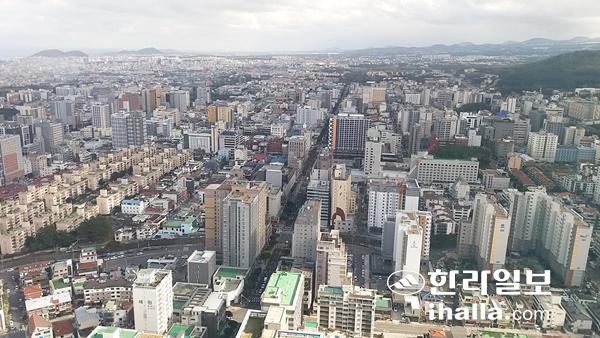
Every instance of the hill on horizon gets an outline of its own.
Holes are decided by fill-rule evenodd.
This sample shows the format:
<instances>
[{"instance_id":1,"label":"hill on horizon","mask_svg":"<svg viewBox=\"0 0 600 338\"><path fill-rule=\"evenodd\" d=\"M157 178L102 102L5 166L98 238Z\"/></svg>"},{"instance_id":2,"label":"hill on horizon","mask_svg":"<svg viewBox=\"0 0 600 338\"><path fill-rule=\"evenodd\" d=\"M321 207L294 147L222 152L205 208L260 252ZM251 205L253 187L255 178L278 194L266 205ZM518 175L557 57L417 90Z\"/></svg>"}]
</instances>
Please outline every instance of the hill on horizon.
<instances>
[{"instance_id":1,"label":"hill on horizon","mask_svg":"<svg viewBox=\"0 0 600 338\"><path fill-rule=\"evenodd\" d=\"M585 51L578 51L557 55L549 58L534 62L512 66L500 71L500 77L497 88L505 94L512 92L520 92L524 90L547 89L567 90L579 87L600 87L600 50L587 50Z\"/></svg>"},{"instance_id":2,"label":"hill on horizon","mask_svg":"<svg viewBox=\"0 0 600 338\"><path fill-rule=\"evenodd\" d=\"M70 57L85 57L89 56L86 53L76 50L69 51L65 52L61 50L57 49L47 49L49 50L44 50L36 53L31 56L34 57L49 57L53 58Z\"/></svg>"}]
</instances>

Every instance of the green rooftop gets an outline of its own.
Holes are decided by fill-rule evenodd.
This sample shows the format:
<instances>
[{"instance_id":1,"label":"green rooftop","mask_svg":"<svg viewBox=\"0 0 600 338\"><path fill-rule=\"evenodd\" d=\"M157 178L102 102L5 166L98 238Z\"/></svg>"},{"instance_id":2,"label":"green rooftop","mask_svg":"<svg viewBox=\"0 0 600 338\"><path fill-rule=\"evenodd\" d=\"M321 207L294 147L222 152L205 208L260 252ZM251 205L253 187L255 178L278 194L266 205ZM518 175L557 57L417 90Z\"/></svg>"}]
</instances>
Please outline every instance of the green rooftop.
<instances>
[{"instance_id":1,"label":"green rooftop","mask_svg":"<svg viewBox=\"0 0 600 338\"><path fill-rule=\"evenodd\" d=\"M339 294L343 294L343 290L341 287L325 286L321 286L320 289L325 292L330 293Z\"/></svg>"},{"instance_id":2,"label":"green rooftop","mask_svg":"<svg viewBox=\"0 0 600 338\"><path fill-rule=\"evenodd\" d=\"M88 338L103 338L105 334L113 335L118 332L118 338L134 338L137 334L137 330L125 329L116 327L98 326L92 333Z\"/></svg>"},{"instance_id":3,"label":"green rooftop","mask_svg":"<svg viewBox=\"0 0 600 338\"><path fill-rule=\"evenodd\" d=\"M301 273L283 272L282 271L273 273L270 278L266 288L264 292L265 297L272 298L277 296L279 290L281 290L281 300L280 305L292 305L294 299L302 277Z\"/></svg>"},{"instance_id":4,"label":"green rooftop","mask_svg":"<svg viewBox=\"0 0 600 338\"><path fill-rule=\"evenodd\" d=\"M245 277L247 273L247 269L228 267L224 267L222 266L217 269L216 274L218 277L225 278L235 278L239 276L241 276Z\"/></svg>"},{"instance_id":5,"label":"green rooftop","mask_svg":"<svg viewBox=\"0 0 600 338\"><path fill-rule=\"evenodd\" d=\"M376 308L382 309L385 310L391 310L392 306L391 303L392 303L390 299L388 298L377 298L376 301Z\"/></svg>"},{"instance_id":6,"label":"green rooftop","mask_svg":"<svg viewBox=\"0 0 600 338\"><path fill-rule=\"evenodd\" d=\"M183 332L183 337L185 338L189 338L194 328L193 326L175 324L171 326L171 327L167 333L168 336L173 337L178 337L181 332Z\"/></svg>"},{"instance_id":7,"label":"green rooftop","mask_svg":"<svg viewBox=\"0 0 600 338\"><path fill-rule=\"evenodd\" d=\"M174 299L173 302L173 308L176 310L180 310L184 308L187 302L187 300L178 299Z\"/></svg>"},{"instance_id":8,"label":"green rooftop","mask_svg":"<svg viewBox=\"0 0 600 338\"><path fill-rule=\"evenodd\" d=\"M182 223L183 225L183 221L179 220L169 220L164 223L165 226L169 226L173 227L176 226L181 226Z\"/></svg>"},{"instance_id":9,"label":"green rooftop","mask_svg":"<svg viewBox=\"0 0 600 338\"><path fill-rule=\"evenodd\" d=\"M528 336L524 334L513 333L496 331L480 331L480 337L483 338L528 338Z\"/></svg>"},{"instance_id":10,"label":"green rooftop","mask_svg":"<svg viewBox=\"0 0 600 338\"><path fill-rule=\"evenodd\" d=\"M318 323L316 322L305 322L305 327L310 328L316 328L314 329L318 328Z\"/></svg>"},{"instance_id":11,"label":"green rooftop","mask_svg":"<svg viewBox=\"0 0 600 338\"><path fill-rule=\"evenodd\" d=\"M50 282L54 290L56 290L70 287L70 285L66 283L65 283L63 278L54 278L56 279L52 279Z\"/></svg>"}]
</instances>

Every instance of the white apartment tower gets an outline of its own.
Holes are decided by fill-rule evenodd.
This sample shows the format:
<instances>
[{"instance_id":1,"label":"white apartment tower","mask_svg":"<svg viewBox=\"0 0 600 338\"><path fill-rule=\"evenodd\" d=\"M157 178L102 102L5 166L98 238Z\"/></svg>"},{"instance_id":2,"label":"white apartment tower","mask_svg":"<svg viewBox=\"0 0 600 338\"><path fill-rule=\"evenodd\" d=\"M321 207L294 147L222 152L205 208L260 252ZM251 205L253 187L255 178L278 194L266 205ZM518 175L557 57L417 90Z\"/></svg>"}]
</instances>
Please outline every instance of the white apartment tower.
<instances>
[{"instance_id":1,"label":"white apartment tower","mask_svg":"<svg viewBox=\"0 0 600 338\"><path fill-rule=\"evenodd\" d=\"M505 263L508 246L511 223L511 219L508 213L496 200L493 196L484 194L478 194L475 198L474 202L472 226L472 241L475 247L475 258L478 262L481 269L495 270L503 267Z\"/></svg>"},{"instance_id":2,"label":"white apartment tower","mask_svg":"<svg viewBox=\"0 0 600 338\"><path fill-rule=\"evenodd\" d=\"M529 136L527 146L527 154L536 160L541 161L550 162L554 162L558 143L558 135L557 135L543 131L535 132L529 133Z\"/></svg>"},{"instance_id":3,"label":"white apartment tower","mask_svg":"<svg viewBox=\"0 0 600 338\"><path fill-rule=\"evenodd\" d=\"M321 201L314 199L308 199L301 208L295 221L292 243L292 257L297 258L303 258L307 261L311 262L315 262L317 253L317 243L319 235L321 222Z\"/></svg>"},{"instance_id":4,"label":"white apartment tower","mask_svg":"<svg viewBox=\"0 0 600 338\"><path fill-rule=\"evenodd\" d=\"M173 310L172 274L170 270L154 269L143 269L138 272L133 285L133 298L135 330L161 335L167 331Z\"/></svg>"},{"instance_id":5,"label":"white apartment tower","mask_svg":"<svg viewBox=\"0 0 600 338\"><path fill-rule=\"evenodd\" d=\"M241 182L232 186L232 192L224 199L222 216L223 264L229 266L245 268L250 268L266 243L267 235L266 218L267 182Z\"/></svg>"},{"instance_id":6,"label":"white apartment tower","mask_svg":"<svg viewBox=\"0 0 600 338\"><path fill-rule=\"evenodd\" d=\"M96 103L92 105L92 125L97 128L108 128L111 126L110 115L110 105L103 103Z\"/></svg>"}]
</instances>

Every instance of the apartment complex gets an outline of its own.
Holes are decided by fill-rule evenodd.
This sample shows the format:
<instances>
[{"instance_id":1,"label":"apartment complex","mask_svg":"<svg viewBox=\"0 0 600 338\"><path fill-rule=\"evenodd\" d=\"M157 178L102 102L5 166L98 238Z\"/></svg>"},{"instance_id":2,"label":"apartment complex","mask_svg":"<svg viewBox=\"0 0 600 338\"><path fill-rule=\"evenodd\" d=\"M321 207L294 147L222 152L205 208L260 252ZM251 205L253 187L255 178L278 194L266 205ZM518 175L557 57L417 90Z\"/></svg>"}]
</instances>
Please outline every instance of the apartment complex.
<instances>
[{"instance_id":1,"label":"apartment complex","mask_svg":"<svg viewBox=\"0 0 600 338\"><path fill-rule=\"evenodd\" d=\"M530 132L527 145L527 154L536 160L540 161L549 162L554 162L559 139L558 135L543 131L538 132Z\"/></svg>"}]
</instances>

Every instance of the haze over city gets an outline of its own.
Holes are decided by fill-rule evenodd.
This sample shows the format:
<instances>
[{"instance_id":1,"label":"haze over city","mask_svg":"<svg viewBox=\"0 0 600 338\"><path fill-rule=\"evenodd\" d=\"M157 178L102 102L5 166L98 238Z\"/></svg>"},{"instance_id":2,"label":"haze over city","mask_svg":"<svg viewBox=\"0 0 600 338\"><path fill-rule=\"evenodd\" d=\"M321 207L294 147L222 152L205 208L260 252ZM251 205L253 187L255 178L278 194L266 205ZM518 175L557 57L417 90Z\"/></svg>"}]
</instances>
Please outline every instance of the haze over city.
<instances>
[{"instance_id":1,"label":"haze over city","mask_svg":"<svg viewBox=\"0 0 600 338\"><path fill-rule=\"evenodd\" d=\"M54 48L72 50L101 51L151 47L197 52L266 52L326 50L334 48L347 49L393 46L420 46L466 42L481 43L500 43L511 40L520 41L536 37L556 39L566 39L578 36L597 37L600 23L600 2L592 0L547 2L542 0L523 1L515 0L458 0L454 1L438 0L359 0L355 1L335 0L311 1L281 0L211 0L195 1L177 0L168 2L135 0L130 1L104 0L77 1L73 0L0 0L0 7L0 57L26 56L38 50Z\"/></svg>"}]
</instances>

